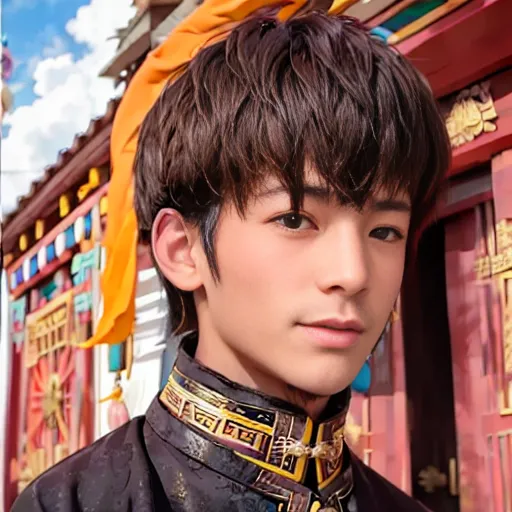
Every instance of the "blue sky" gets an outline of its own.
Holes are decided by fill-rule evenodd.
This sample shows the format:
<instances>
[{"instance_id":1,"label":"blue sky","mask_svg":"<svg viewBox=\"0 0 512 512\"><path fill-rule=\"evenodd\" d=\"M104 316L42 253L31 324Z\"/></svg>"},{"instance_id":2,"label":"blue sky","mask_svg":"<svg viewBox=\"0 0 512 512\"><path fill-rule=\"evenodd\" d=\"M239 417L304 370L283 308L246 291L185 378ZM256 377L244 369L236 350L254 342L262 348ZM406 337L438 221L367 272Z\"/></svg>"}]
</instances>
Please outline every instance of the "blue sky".
<instances>
[{"instance_id":1,"label":"blue sky","mask_svg":"<svg viewBox=\"0 0 512 512\"><path fill-rule=\"evenodd\" d=\"M32 73L38 60L50 55L52 51L56 53L70 52L79 57L86 51L85 45L76 43L65 31L65 25L76 13L79 7L88 4L90 0L4 0L2 7L2 32L7 35L10 50L17 65L10 81L11 86L15 95L15 106L30 105L34 100Z\"/></svg>"},{"instance_id":2,"label":"blue sky","mask_svg":"<svg viewBox=\"0 0 512 512\"><path fill-rule=\"evenodd\" d=\"M99 77L100 70L115 56L118 41L113 38L119 28L125 27L135 12L131 0L2 0L2 31L7 37L15 63L15 70L8 84L14 96L14 108L4 115L2 129L2 151L0 155L2 171L0 191L1 207L4 214L16 207L18 197L26 194L33 180L41 176L47 166L54 164L60 151L70 146L75 136L85 131L91 120L104 114L109 100L122 94L115 88L113 79Z\"/></svg>"}]
</instances>

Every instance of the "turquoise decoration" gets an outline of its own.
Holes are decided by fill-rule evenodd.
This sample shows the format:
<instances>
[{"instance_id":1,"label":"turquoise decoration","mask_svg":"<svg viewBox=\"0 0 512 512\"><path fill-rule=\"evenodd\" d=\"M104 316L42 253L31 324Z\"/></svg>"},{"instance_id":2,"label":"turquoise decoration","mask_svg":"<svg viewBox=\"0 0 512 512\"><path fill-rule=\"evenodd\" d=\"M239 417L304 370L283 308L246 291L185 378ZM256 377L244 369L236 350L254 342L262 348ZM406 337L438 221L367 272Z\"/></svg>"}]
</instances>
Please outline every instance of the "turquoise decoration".
<instances>
[{"instance_id":1,"label":"turquoise decoration","mask_svg":"<svg viewBox=\"0 0 512 512\"><path fill-rule=\"evenodd\" d=\"M84 292L74 296L74 307L76 313L84 313L92 310L93 303L92 296L91 292Z\"/></svg>"},{"instance_id":2,"label":"turquoise decoration","mask_svg":"<svg viewBox=\"0 0 512 512\"><path fill-rule=\"evenodd\" d=\"M30 259L30 277L36 276L35 275L38 273L37 256L38 255L34 256Z\"/></svg>"},{"instance_id":3,"label":"turquoise decoration","mask_svg":"<svg viewBox=\"0 0 512 512\"><path fill-rule=\"evenodd\" d=\"M90 269L100 269L100 263L101 251L99 247L97 247L86 253L78 253L73 257L71 265L71 272L73 276L73 283L75 286L84 283L90 276Z\"/></svg>"},{"instance_id":4,"label":"turquoise decoration","mask_svg":"<svg viewBox=\"0 0 512 512\"><path fill-rule=\"evenodd\" d=\"M74 274L78 273L81 269L94 268L100 268L100 248L96 247L90 251L83 253L77 253L74 257L72 261L71 268L71 273Z\"/></svg>"},{"instance_id":5,"label":"turquoise decoration","mask_svg":"<svg viewBox=\"0 0 512 512\"><path fill-rule=\"evenodd\" d=\"M371 383L371 371L368 359L363 365L353 382L352 381L351 388L355 391L361 393L366 393L369 391Z\"/></svg>"},{"instance_id":6,"label":"turquoise decoration","mask_svg":"<svg viewBox=\"0 0 512 512\"><path fill-rule=\"evenodd\" d=\"M71 248L75 245L74 229L73 225L72 225L65 230L65 247L66 249Z\"/></svg>"},{"instance_id":7,"label":"turquoise decoration","mask_svg":"<svg viewBox=\"0 0 512 512\"><path fill-rule=\"evenodd\" d=\"M396 32L401 29L426 15L431 11L446 3L446 0L424 0L421 2L416 2L414 3L383 23L382 26L392 32Z\"/></svg>"},{"instance_id":8,"label":"turquoise decoration","mask_svg":"<svg viewBox=\"0 0 512 512\"><path fill-rule=\"evenodd\" d=\"M377 26L379 27L374 27L370 32L371 35L376 37L380 39L385 42L387 42L387 39L394 33L389 30L383 27Z\"/></svg>"},{"instance_id":9,"label":"turquoise decoration","mask_svg":"<svg viewBox=\"0 0 512 512\"><path fill-rule=\"evenodd\" d=\"M24 294L20 299L14 301L10 304L11 314L11 338L13 343L19 347L23 343L25 334L25 323L27 304L27 300Z\"/></svg>"},{"instance_id":10,"label":"turquoise decoration","mask_svg":"<svg viewBox=\"0 0 512 512\"><path fill-rule=\"evenodd\" d=\"M39 290L40 295L46 299L48 301L52 300L54 292L58 288L53 280Z\"/></svg>"},{"instance_id":11,"label":"turquoise decoration","mask_svg":"<svg viewBox=\"0 0 512 512\"><path fill-rule=\"evenodd\" d=\"M109 348L109 353L108 357L109 361L109 372L119 372L123 370L125 366L124 362L125 348L125 344L126 343L122 342L117 344L111 345Z\"/></svg>"}]
</instances>

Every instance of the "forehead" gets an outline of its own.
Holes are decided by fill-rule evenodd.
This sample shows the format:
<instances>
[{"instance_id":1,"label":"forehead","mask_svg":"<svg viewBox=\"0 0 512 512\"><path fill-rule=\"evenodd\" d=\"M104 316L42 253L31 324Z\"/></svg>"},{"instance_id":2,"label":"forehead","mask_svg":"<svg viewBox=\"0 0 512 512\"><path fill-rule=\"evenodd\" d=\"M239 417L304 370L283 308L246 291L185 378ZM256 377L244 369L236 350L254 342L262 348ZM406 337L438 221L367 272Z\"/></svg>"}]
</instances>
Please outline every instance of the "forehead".
<instances>
[{"instance_id":1,"label":"forehead","mask_svg":"<svg viewBox=\"0 0 512 512\"><path fill-rule=\"evenodd\" d=\"M329 184L313 169L310 167L305 170L301 187L304 199L311 198L339 205L349 206L353 204L350 198L352 194L350 190L340 190ZM410 197L406 187L400 187L398 186L393 189L381 186L377 186L367 197L364 206L370 206L373 204L384 201L393 201L398 205L401 203L409 209L411 205ZM256 187L254 192L255 198L261 200L284 195L292 196L296 191L292 190L287 186L276 176L271 175L263 183ZM397 209L406 209L400 207Z\"/></svg>"}]
</instances>

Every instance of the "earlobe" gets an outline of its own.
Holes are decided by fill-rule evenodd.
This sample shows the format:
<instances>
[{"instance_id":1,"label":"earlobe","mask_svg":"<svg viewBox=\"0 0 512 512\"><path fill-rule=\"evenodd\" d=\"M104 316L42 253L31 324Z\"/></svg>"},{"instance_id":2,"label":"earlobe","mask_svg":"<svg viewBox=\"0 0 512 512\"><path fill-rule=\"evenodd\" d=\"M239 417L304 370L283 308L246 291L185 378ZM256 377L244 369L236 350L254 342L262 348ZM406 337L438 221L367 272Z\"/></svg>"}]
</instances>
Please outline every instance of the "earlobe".
<instances>
[{"instance_id":1,"label":"earlobe","mask_svg":"<svg viewBox=\"0 0 512 512\"><path fill-rule=\"evenodd\" d=\"M185 291L193 291L199 288L202 284L196 263L192 257L194 240L186 223L181 215L175 209L163 209L158 214L153 224L152 233L152 247L154 256L159 267L164 276L176 287Z\"/></svg>"}]
</instances>

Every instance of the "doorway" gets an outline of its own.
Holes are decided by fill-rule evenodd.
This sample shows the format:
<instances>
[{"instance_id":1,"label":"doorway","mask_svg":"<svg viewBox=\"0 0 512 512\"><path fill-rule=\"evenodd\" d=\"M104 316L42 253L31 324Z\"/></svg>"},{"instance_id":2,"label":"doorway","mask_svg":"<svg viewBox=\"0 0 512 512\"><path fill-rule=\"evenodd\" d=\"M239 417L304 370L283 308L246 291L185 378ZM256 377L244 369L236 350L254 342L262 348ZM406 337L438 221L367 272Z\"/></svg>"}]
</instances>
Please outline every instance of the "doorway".
<instances>
[{"instance_id":1,"label":"doorway","mask_svg":"<svg viewBox=\"0 0 512 512\"><path fill-rule=\"evenodd\" d=\"M422 236L415 256L405 273L401 298L406 386L408 401L408 422L410 441L412 492L413 496L434 512L459 512L459 499L457 495L457 446L454 405L454 394L445 271L445 241L444 224L440 222L428 228Z\"/></svg>"}]
</instances>

